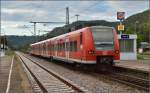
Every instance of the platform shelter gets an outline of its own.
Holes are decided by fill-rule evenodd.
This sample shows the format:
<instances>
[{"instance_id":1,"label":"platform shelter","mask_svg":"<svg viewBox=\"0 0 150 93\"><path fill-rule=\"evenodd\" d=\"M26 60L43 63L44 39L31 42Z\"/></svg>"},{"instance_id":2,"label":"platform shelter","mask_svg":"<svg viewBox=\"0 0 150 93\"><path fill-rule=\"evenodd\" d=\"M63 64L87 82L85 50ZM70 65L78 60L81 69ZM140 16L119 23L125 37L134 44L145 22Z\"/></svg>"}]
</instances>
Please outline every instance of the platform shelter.
<instances>
[{"instance_id":1,"label":"platform shelter","mask_svg":"<svg viewBox=\"0 0 150 93\"><path fill-rule=\"evenodd\" d=\"M136 42L137 38L137 35L131 34L118 34L119 43L120 47L120 60L137 60L137 50L136 52L137 48L137 44Z\"/></svg>"}]
</instances>

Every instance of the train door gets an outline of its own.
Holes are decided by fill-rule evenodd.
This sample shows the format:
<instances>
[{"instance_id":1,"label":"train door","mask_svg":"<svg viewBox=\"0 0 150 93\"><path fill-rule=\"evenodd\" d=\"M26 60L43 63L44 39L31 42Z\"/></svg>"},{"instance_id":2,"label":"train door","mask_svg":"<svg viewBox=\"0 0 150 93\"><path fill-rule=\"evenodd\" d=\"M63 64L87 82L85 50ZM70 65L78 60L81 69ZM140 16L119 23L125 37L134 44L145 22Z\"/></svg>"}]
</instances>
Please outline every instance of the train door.
<instances>
[{"instance_id":1,"label":"train door","mask_svg":"<svg viewBox=\"0 0 150 93\"><path fill-rule=\"evenodd\" d=\"M84 33L80 32L80 58L82 62L83 56L83 34Z\"/></svg>"},{"instance_id":2,"label":"train door","mask_svg":"<svg viewBox=\"0 0 150 93\"><path fill-rule=\"evenodd\" d=\"M48 51L49 53L48 46L48 42L46 42L46 57L48 57Z\"/></svg>"},{"instance_id":3,"label":"train door","mask_svg":"<svg viewBox=\"0 0 150 93\"><path fill-rule=\"evenodd\" d=\"M51 56L52 54L52 49L51 42L48 42L48 56Z\"/></svg>"},{"instance_id":4,"label":"train door","mask_svg":"<svg viewBox=\"0 0 150 93\"><path fill-rule=\"evenodd\" d=\"M55 55L56 57L57 55L58 47L57 43L57 39L54 45Z\"/></svg>"},{"instance_id":5,"label":"train door","mask_svg":"<svg viewBox=\"0 0 150 93\"><path fill-rule=\"evenodd\" d=\"M65 57L68 61L69 57L69 50L70 46L69 39L66 39L65 44Z\"/></svg>"}]
</instances>

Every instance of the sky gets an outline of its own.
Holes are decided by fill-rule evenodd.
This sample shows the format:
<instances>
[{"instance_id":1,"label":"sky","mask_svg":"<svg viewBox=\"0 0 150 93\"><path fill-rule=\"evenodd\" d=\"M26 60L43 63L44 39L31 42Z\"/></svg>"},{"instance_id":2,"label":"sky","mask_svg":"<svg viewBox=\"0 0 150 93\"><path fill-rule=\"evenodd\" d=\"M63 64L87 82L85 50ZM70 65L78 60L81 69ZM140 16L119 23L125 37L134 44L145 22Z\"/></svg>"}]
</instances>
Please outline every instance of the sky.
<instances>
[{"instance_id":1,"label":"sky","mask_svg":"<svg viewBox=\"0 0 150 93\"><path fill-rule=\"evenodd\" d=\"M17 0L11 1L6 0L8 1L3 0L2 2L1 0L1 34L4 35L33 35L33 24L29 22L31 21L35 21L50 22L65 22L66 18L66 7L69 7L70 23L76 21L76 14L79 14L79 20L104 20L112 22L113 21L117 21L116 15L117 11L124 12L125 12L125 18L126 18L134 14L142 12L148 9L149 9L149 0L127 0L123 1L119 0L111 0L87 1L39 1L41 0L35 1L26 1L22 0L22 1ZM62 26L66 25L63 23L61 24L37 24L37 33L35 33L41 35L43 34L48 32L46 31L51 31L53 28Z\"/></svg>"}]
</instances>

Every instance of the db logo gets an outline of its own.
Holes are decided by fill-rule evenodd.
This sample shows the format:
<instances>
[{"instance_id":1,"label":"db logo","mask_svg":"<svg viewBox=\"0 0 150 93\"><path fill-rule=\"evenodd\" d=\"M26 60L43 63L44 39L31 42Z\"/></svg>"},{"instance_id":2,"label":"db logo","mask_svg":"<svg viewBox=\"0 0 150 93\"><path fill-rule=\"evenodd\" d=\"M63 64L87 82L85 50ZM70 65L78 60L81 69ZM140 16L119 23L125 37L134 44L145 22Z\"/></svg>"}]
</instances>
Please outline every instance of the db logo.
<instances>
[{"instance_id":1,"label":"db logo","mask_svg":"<svg viewBox=\"0 0 150 93\"><path fill-rule=\"evenodd\" d=\"M117 12L117 20L124 20L125 14L125 12Z\"/></svg>"}]
</instances>

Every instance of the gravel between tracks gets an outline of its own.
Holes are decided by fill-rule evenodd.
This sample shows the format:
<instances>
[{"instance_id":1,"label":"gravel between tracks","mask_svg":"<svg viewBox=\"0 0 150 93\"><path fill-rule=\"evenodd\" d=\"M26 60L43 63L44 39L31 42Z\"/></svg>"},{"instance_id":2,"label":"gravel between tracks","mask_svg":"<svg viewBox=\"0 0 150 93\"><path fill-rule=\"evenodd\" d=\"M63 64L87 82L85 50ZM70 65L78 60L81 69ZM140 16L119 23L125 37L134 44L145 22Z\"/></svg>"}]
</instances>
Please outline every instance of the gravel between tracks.
<instances>
[{"instance_id":1,"label":"gravel between tracks","mask_svg":"<svg viewBox=\"0 0 150 93\"><path fill-rule=\"evenodd\" d=\"M68 68L54 63L53 62L49 62L45 60L38 58L32 57L33 59L46 67L53 70L66 78L72 81L88 90L92 91L92 93L148 93L145 91L136 89L126 85L113 81L106 79L101 75L96 73L92 73L91 75L91 73L79 71L71 69Z\"/></svg>"}]
</instances>

